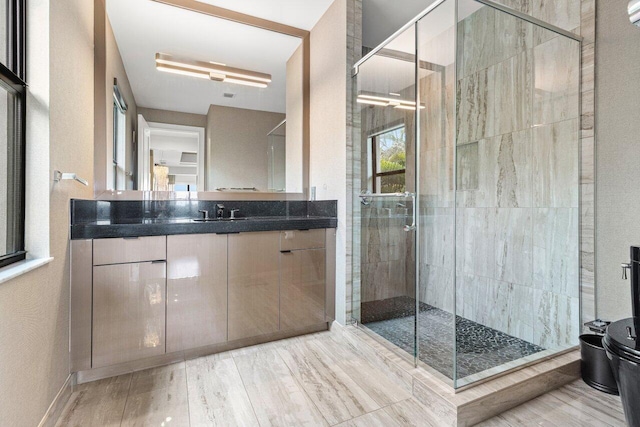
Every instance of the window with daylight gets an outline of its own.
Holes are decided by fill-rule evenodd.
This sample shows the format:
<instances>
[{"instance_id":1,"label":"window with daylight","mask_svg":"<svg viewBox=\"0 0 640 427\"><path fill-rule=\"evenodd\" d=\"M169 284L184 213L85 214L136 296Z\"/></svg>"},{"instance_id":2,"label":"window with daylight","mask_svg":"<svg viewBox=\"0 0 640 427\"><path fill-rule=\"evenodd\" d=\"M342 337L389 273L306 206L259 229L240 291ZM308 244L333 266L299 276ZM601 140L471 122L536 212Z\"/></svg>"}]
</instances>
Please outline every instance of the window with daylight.
<instances>
[{"instance_id":1,"label":"window with daylight","mask_svg":"<svg viewBox=\"0 0 640 427\"><path fill-rule=\"evenodd\" d=\"M25 259L26 254L24 242L25 232L25 102L26 93L25 70L25 0L0 0L0 52L0 267Z\"/></svg>"},{"instance_id":2,"label":"window with daylight","mask_svg":"<svg viewBox=\"0 0 640 427\"><path fill-rule=\"evenodd\" d=\"M401 126L375 135L370 138L373 162L372 161L373 193L401 193L406 191L405 174L406 176L406 136L405 127Z\"/></svg>"}]
</instances>

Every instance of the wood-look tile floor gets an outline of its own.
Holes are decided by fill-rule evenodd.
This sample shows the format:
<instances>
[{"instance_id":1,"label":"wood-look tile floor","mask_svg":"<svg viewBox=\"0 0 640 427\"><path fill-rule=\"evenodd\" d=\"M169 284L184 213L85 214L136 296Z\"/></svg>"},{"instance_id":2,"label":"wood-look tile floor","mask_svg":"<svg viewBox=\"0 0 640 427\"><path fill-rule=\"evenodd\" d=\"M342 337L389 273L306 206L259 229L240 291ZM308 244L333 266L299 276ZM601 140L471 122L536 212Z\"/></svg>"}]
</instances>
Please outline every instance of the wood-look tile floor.
<instances>
[{"instance_id":1,"label":"wood-look tile floor","mask_svg":"<svg viewBox=\"0 0 640 427\"><path fill-rule=\"evenodd\" d=\"M338 334L325 332L218 354L81 385L75 389L58 422L57 426L155 426L159 427L186 426L316 426L393 427L416 426L438 427L443 425L436 415L416 401L405 383L391 373L381 361L359 352ZM619 398L596 392L579 380L565 387L540 397L481 424L486 427L543 426L625 426Z\"/></svg>"}]
</instances>

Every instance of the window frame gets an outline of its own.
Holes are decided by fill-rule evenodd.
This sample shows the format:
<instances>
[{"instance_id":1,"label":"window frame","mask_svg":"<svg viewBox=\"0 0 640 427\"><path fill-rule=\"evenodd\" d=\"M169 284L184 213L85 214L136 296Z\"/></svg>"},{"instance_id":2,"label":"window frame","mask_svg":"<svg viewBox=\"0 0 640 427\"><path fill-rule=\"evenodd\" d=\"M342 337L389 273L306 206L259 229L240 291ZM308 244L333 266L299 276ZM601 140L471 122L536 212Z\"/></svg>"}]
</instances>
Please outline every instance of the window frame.
<instances>
[{"instance_id":1,"label":"window frame","mask_svg":"<svg viewBox=\"0 0 640 427\"><path fill-rule=\"evenodd\" d=\"M377 184L378 178L402 174L406 174L406 168L386 172L378 172L378 138L382 135L395 131L399 129L405 128L405 124L401 124L393 127L391 127L370 136L371 144L372 160L372 192L377 195ZM406 137L405 139L405 153L406 151Z\"/></svg>"},{"instance_id":2,"label":"window frame","mask_svg":"<svg viewBox=\"0 0 640 427\"><path fill-rule=\"evenodd\" d=\"M0 268L26 259L25 240L25 210L26 158L25 154L26 146L26 94L27 90L26 75L26 0L6 0L6 39L7 64L0 63L0 79L5 90L13 96L13 103L8 103L8 108L13 108L13 115L7 114L7 119L12 118L6 125L13 131L9 133L12 138L7 140L7 175L8 179L7 194L7 242L12 241L15 252L0 255ZM13 188L8 188L11 183Z\"/></svg>"}]
</instances>

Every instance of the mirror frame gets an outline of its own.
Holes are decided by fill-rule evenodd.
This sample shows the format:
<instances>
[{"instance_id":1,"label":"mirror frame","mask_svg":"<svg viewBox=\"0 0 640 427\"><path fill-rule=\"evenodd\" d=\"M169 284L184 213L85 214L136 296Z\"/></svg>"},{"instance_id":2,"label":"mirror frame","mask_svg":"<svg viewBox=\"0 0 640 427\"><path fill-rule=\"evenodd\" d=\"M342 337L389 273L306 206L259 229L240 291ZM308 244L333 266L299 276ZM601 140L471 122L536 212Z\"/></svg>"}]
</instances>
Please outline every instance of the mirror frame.
<instances>
[{"instance_id":1,"label":"mirror frame","mask_svg":"<svg viewBox=\"0 0 640 427\"><path fill-rule=\"evenodd\" d=\"M107 121L106 100L109 95L106 90L106 0L94 0L94 198L102 200L173 200L177 199L220 200L307 200L309 193L310 127L310 31L294 27L193 0L152 0L159 3L266 30L298 38L302 40L303 60L303 132L302 185L303 191L299 193L239 192L206 191L200 192L166 192L131 190L107 190Z\"/></svg>"}]
</instances>

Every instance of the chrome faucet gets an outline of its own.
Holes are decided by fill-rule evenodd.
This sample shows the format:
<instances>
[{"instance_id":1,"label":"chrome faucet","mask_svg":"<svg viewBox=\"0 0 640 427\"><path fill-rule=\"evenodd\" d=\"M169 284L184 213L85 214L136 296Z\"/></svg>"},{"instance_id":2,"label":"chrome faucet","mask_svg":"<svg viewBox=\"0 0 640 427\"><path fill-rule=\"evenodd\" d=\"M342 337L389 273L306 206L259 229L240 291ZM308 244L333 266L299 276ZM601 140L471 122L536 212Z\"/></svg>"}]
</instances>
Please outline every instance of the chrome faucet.
<instances>
[{"instance_id":1,"label":"chrome faucet","mask_svg":"<svg viewBox=\"0 0 640 427\"><path fill-rule=\"evenodd\" d=\"M224 212L225 208L223 204L216 204L216 218L218 219L222 219L224 216Z\"/></svg>"},{"instance_id":2,"label":"chrome faucet","mask_svg":"<svg viewBox=\"0 0 640 427\"><path fill-rule=\"evenodd\" d=\"M240 211L240 209L230 209L230 218L231 220L236 219L235 217L235 213Z\"/></svg>"},{"instance_id":3,"label":"chrome faucet","mask_svg":"<svg viewBox=\"0 0 640 427\"><path fill-rule=\"evenodd\" d=\"M199 210L198 212L202 214L203 215L202 219L205 220L209 220L209 211L207 210Z\"/></svg>"}]
</instances>

